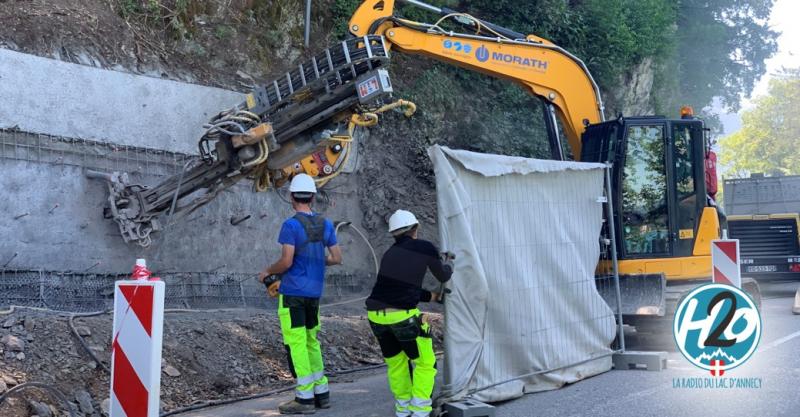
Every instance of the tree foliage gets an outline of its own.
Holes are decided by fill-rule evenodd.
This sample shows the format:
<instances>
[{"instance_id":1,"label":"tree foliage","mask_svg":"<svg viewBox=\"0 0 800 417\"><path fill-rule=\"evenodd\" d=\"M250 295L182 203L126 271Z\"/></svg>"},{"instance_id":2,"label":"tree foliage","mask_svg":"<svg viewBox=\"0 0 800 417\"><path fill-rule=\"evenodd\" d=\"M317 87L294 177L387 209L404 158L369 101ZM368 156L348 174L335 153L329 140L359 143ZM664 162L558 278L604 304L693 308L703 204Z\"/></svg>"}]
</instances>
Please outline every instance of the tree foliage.
<instances>
[{"instance_id":1,"label":"tree foliage","mask_svg":"<svg viewBox=\"0 0 800 417\"><path fill-rule=\"evenodd\" d=\"M797 111L800 107L800 69L784 73L770 82L768 94L755 100L755 107L743 113L743 125L740 131L723 139L721 143L723 164L728 167L733 176L744 177L751 173L786 174L800 174L800 116Z\"/></svg>"},{"instance_id":2,"label":"tree foliage","mask_svg":"<svg viewBox=\"0 0 800 417\"><path fill-rule=\"evenodd\" d=\"M724 104L731 110L737 110L741 98L750 94L754 84L766 70L764 61L776 51L777 33L769 29L767 22L774 0L427 0L433 4L467 12L483 19L526 34L534 34L548 39L576 55L585 62L606 96L625 88L624 82L628 74L647 58L655 63L654 86L648 99L658 114L676 115L681 104L689 104L699 111L709 105L714 97L721 97ZM333 10L338 36L346 33L346 22L360 0L335 0ZM408 18L429 22L435 21L437 16L411 7L398 5L397 13ZM708 122L714 128L714 119Z\"/></svg>"},{"instance_id":3,"label":"tree foliage","mask_svg":"<svg viewBox=\"0 0 800 417\"><path fill-rule=\"evenodd\" d=\"M767 21L775 0L681 0L678 10L678 55L675 64L679 76L681 99L699 109L709 104L713 97L721 97L724 105L733 111L738 111L741 98L749 95L755 83L766 71L765 60L777 51L777 33L769 28Z\"/></svg>"},{"instance_id":4,"label":"tree foliage","mask_svg":"<svg viewBox=\"0 0 800 417\"><path fill-rule=\"evenodd\" d=\"M568 2L561 0L476 0L467 2L479 16L490 16L495 22L522 32L545 37L573 53L584 61L601 86L606 90L617 87L621 75L645 58L663 54L672 49L674 42L674 28L676 13L673 2L665 0L589 0Z\"/></svg>"}]
</instances>

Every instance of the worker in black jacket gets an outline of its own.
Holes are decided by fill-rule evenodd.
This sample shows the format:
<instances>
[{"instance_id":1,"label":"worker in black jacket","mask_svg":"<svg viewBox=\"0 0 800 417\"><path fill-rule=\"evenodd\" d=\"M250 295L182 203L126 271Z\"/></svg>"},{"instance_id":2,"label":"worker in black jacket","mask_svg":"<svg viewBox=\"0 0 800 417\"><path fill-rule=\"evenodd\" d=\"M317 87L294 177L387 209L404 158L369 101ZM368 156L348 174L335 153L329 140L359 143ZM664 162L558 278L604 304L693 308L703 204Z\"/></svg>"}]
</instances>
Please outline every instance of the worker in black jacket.
<instances>
[{"instance_id":1,"label":"worker in black jacket","mask_svg":"<svg viewBox=\"0 0 800 417\"><path fill-rule=\"evenodd\" d=\"M395 244L387 250L382 259L376 283L366 303L371 328L378 341L388 368L388 377L390 388L396 400L395 411L397 417L428 417L432 409L431 396L436 375L435 358L429 324L424 321L416 305L420 302L438 301L440 294L423 290L422 284L426 271L430 270L437 280L443 283L449 280L453 270L449 260L443 262L435 245L428 241L417 238L419 224L413 213L399 209L389 219L389 232L395 237Z\"/></svg>"}]
</instances>

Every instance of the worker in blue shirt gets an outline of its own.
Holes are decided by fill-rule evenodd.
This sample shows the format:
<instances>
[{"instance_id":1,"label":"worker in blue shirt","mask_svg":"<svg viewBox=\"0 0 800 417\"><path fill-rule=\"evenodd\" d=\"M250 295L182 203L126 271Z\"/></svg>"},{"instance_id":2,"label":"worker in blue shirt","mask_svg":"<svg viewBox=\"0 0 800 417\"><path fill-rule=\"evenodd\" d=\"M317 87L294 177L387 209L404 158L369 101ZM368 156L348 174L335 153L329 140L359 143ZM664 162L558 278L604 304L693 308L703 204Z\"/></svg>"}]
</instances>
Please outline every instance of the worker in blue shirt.
<instances>
[{"instance_id":1,"label":"worker in blue shirt","mask_svg":"<svg viewBox=\"0 0 800 417\"><path fill-rule=\"evenodd\" d=\"M278 296L278 313L290 368L297 381L294 399L279 405L279 413L284 414L313 414L317 408L330 408L328 381L325 375L321 349L317 336L320 329L319 310L319 300L322 295L326 265L341 265L342 257L332 222L314 213L310 207L316 193L316 188L313 178L305 174L298 174L292 179L289 190L291 194L292 205L297 214L283 222L278 241L282 246L281 258L260 273L259 279L263 284L269 276L280 275L280 279L272 282L268 288L269 296Z\"/></svg>"}]
</instances>

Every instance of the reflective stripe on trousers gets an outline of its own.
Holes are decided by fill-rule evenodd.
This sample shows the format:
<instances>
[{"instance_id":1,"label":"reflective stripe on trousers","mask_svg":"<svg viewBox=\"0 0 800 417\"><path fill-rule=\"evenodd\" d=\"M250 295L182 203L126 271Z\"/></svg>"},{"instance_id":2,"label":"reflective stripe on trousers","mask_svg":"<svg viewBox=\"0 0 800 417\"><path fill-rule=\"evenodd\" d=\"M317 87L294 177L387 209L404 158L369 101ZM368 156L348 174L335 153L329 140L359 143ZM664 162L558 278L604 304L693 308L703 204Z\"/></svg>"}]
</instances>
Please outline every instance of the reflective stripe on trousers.
<instances>
[{"instance_id":1,"label":"reflective stripe on trousers","mask_svg":"<svg viewBox=\"0 0 800 417\"><path fill-rule=\"evenodd\" d=\"M395 408L395 413L396 417L408 417L410 412L408 408L411 401L408 399L396 399Z\"/></svg>"},{"instance_id":2,"label":"reflective stripe on trousers","mask_svg":"<svg viewBox=\"0 0 800 417\"><path fill-rule=\"evenodd\" d=\"M432 410L432 400L429 398L412 398L409 406L410 416L415 417L428 417Z\"/></svg>"}]
</instances>

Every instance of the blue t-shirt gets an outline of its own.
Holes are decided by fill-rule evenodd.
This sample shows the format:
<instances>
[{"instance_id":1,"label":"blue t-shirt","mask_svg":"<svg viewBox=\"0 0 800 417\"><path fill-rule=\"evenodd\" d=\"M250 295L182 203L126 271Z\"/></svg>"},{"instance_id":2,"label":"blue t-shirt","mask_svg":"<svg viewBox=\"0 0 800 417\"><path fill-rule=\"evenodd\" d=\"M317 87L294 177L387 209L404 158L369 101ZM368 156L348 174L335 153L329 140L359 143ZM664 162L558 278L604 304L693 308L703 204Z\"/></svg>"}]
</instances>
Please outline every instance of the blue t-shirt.
<instances>
[{"instance_id":1,"label":"blue t-shirt","mask_svg":"<svg viewBox=\"0 0 800 417\"><path fill-rule=\"evenodd\" d=\"M312 242L306 243L308 239L302 224L295 218L289 218L283 224L278 239L278 243L292 245L296 248L292 265L282 276L279 292L284 295L314 298L320 298L323 290L325 266L325 248L333 246L337 244L334 226L331 221L325 219L324 226L323 240L319 242ZM311 217L317 214L298 213L301 215Z\"/></svg>"}]
</instances>

